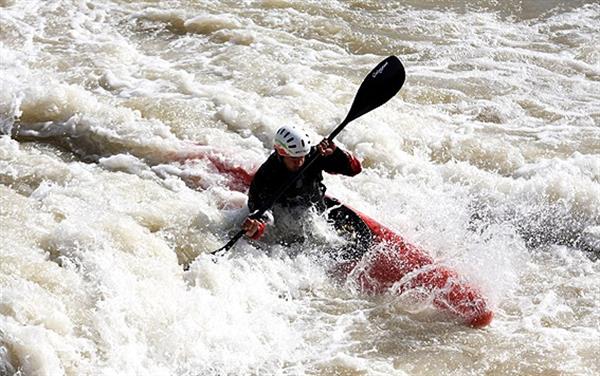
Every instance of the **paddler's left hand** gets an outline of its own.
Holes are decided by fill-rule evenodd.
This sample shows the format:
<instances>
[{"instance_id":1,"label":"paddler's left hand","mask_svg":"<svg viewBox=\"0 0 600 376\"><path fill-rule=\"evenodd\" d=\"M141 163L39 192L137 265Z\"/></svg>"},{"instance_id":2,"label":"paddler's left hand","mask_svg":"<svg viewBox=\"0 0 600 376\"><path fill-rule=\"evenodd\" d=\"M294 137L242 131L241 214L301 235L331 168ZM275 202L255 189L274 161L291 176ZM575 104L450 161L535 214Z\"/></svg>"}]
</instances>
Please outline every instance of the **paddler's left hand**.
<instances>
[{"instance_id":1,"label":"paddler's left hand","mask_svg":"<svg viewBox=\"0 0 600 376\"><path fill-rule=\"evenodd\" d=\"M333 142L334 141L330 141L326 138L324 138L317 146L317 150L321 156L327 156L331 155L335 151L337 147Z\"/></svg>"}]
</instances>

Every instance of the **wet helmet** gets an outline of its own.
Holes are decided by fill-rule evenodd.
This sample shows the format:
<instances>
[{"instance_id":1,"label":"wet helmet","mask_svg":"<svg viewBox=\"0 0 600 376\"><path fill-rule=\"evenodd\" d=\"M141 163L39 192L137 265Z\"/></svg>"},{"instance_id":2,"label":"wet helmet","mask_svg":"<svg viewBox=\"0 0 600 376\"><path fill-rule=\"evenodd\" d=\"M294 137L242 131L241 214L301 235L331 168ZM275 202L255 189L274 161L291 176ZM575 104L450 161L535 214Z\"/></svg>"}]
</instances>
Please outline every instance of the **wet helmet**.
<instances>
[{"instance_id":1,"label":"wet helmet","mask_svg":"<svg viewBox=\"0 0 600 376\"><path fill-rule=\"evenodd\" d=\"M310 152L311 144L310 138L307 133L295 126L290 126L286 125L278 129L274 138L274 147L279 155L291 157L300 157L305 156Z\"/></svg>"}]
</instances>

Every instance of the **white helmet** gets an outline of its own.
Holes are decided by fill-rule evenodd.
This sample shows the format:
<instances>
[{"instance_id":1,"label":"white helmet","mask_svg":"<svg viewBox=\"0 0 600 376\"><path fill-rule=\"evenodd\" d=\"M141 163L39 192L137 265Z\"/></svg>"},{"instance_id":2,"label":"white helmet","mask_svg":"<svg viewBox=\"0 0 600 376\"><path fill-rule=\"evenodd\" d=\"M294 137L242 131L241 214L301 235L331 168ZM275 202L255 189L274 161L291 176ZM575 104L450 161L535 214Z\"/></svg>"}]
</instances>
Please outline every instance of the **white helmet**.
<instances>
[{"instance_id":1,"label":"white helmet","mask_svg":"<svg viewBox=\"0 0 600 376\"><path fill-rule=\"evenodd\" d=\"M300 157L305 156L310 152L311 144L310 138L307 133L306 133L295 126L289 126L287 125L280 128L276 133L274 139L274 147L279 155L293 157Z\"/></svg>"}]
</instances>

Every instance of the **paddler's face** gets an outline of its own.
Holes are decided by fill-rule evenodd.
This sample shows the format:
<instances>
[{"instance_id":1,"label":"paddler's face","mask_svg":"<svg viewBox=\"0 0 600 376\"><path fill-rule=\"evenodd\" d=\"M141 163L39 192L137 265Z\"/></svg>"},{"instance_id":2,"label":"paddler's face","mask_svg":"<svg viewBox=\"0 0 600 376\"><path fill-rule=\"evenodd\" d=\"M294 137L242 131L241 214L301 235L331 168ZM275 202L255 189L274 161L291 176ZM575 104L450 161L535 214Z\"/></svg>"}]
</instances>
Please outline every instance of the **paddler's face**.
<instances>
[{"instance_id":1,"label":"paddler's face","mask_svg":"<svg viewBox=\"0 0 600 376\"><path fill-rule=\"evenodd\" d=\"M285 166L289 171L294 172L298 171L303 165L305 161L305 157L304 156L298 157L282 156L283 162Z\"/></svg>"}]
</instances>

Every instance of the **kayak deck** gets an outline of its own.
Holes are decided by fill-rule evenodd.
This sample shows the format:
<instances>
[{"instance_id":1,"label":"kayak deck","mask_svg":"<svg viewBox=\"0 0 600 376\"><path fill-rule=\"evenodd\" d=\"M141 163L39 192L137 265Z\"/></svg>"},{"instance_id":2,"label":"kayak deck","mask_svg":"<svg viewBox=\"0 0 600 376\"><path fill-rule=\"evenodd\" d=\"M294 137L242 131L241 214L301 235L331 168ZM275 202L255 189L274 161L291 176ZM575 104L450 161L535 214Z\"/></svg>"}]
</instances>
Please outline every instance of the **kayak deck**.
<instances>
[{"instance_id":1,"label":"kayak deck","mask_svg":"<svg viewBox=\"0 0 600 376\"><path fill-rule=\"evenodd\" d=\"M401 294L409 290L419 289L421 293L431 296L434 304L437 308L454 316L468 325L477 328L486 326L492 321L493 313L489 307L485 298L478 289L468 283L454 271L447 267L435 263L433 259L423 250L407 242L399 235L362 213L355 211L373 232L375 239L375 243L380 245L376 252L371 253L365 267L357 274L356 278L362 290L372 292L383 292L392 288Z\"/></svg>"}]
</instances>

